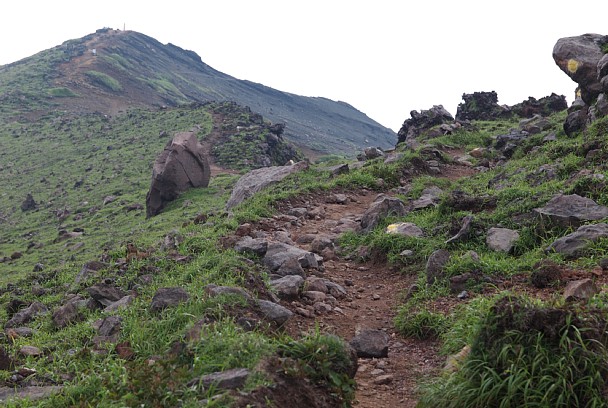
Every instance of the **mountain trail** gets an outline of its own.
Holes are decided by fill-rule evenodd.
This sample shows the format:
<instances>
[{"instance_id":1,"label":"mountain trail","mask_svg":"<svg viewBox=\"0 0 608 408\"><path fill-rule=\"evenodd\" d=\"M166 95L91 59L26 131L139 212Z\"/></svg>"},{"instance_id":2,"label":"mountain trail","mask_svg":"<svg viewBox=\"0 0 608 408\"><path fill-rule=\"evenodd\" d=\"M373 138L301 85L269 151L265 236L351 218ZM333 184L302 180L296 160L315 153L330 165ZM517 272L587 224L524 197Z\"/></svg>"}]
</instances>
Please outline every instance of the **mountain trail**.
<instances>
[{"instance_id":1,"label":"mountain trail","mask_svg":"<svg viewBox=\"0 0 608 408\"><path fill-rule=\"evenodd\" d=\"M319 277L335 282L346 289L347 295L333 303L331 311L315 311L312 316L302 312L302 305L300 301L282 303L296 312L294 317L288 324L287 331L294 336L311 332L318 326L323 332L335 334L348 341L361 331L368 329L381 330L389 334L388 358L359 358L359 367L355 378L357 386L355 406L363 408L374 408L415 407L418 399L418 385L421 379L435 377L445 364L446 357L439 354L439 340L421 340L403 337L395 327L394 320L408 290L416 282L417 274L405 274L397 268L387 264L384 254L363 254L362 261L340 253L339 248L330 258L324 260L324 271ZM308 242L314 237L326 236L333 239L338 237L346 225L358 224L361 217L378 195L377 192L366 190L342 191L347 198L346 202L334 203L330 194L326 193L297 197L283 204L281 210L285 215L292 208L303 207L316 216L297 223L286 223L284 227L289 236L300 248L310 251L312 246ZM455 180L470 176L476 172L472 167L453 163L445 166L439 177ZM457 150L451 150L446 152L452 159L463 153ZM440 304L438 308L449 309L454 305Z\"/></svg>"},{"instance_id":2,"label":"mountain trail","mask_svg":"<svg viewBox=\"0 0 608 408\"><path fill-rule=\"evenodd\" d=\"M416 385L420 377L430 375L443 365L445 358L438 355L438 341L416 340L402 337L394 327L393 321L403 295L416 280L416 276L405 275L381 261L356 262L337 254L335 258L324 262L325 271L320 277L334 282L346 288L348 294L342 299L338 299L332 311L311 317L297 315L289 324L287 331L294 336L313 331L317 324L323 332L335 334L349 341L361 330L370 329L382 330L390 336L388 358L359 358L359 370L356 375L357 389L355 406L364 408L403 407L414 407L416 403ZM345 204L325 203L326 195L321 195L291 203L293 207L304 206L317 209L321 216L306 221L300 226L295 225L286 229L294 242L301 242L304 236L336 236L336 227L341 221L358 219L375 199L377 193L366 191L346 192L349 201ZM294 309L298 307L298 301L285 306ZM302 249L310 250L309 245L299 245Z\"/></svg>"}]
</instances>

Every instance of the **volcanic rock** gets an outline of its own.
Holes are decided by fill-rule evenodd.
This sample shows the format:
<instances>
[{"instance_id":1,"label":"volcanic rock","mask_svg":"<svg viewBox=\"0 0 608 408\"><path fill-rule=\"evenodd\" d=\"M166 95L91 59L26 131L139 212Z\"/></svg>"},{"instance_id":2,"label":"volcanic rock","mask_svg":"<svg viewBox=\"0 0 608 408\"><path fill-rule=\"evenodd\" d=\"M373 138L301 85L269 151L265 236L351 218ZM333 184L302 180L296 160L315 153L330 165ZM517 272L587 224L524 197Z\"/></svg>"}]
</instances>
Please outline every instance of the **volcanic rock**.
<instances>
[{"instance_id":1,"label":"volcanic rock","mask_svg":"<svg viewBox=\"0 0 608 408\"><path fill-rule=\"evenodd\" d=\"M552 224L563 227L578 226L587 221L595 221L608 217L608 207L599 205L594 201L576 194L568 195L559 194L554 197L543 207L532 210L543 220L548 219Z\"/></svg>"},{"instance_id":2,"label":"volcanic rock","mask_svg":"<svg viewBox=\"0 0 608 408\"><path fill-rule=\"evenodd\" d=\"M369 232L377 226L381 219L390 215L399 216L404 216L407 212L405 204L400 199L381 195L370 206L370 207L363 215L361 219L361 226L362 232Z\"/></svg>"},{"instance_id":3,"label":"volcanic rock","mask_svg":"<svg viewBox=\"0 0 608 408\"><path fill-rule=\"evenodd\" d=\"M580 252L592 244L599 239L608 237L608 224L604 223L581 226L574 232L556 240L546 249L546 252L554 251L562 254L568 257L574 258L579 256Z\"/></svg>"},{"instance_id":4,"label":"volcanic rock","mask_svg":"<svg viewBox=\"0 0 608 408\"><path fill-rule=\"evenodd\" d=\"M422 110L419 112L414 110L410 112L411 119L406 119L398 133L398 143L405 142L418 137L435 126L452 123L454 120L453 116L441 105L436 105L428 110Z\"/></svg>"},{"instance_id":5,"label":"volcanic rock","mask_svg":"<svg viewBox=\"0 0 608 408\"><path fill-rule=\"evenodd\" d=\"M210 169L206 158L203 154L203 148L193 132L181 132L176 135L165 147L154 163L151 186L146 198L146 211L148 218L161 212L167 203L177 198L179 194L191 188L200 187L207 187L210 179Z\"/></svg>"},{"instance_id":6,"label":"volcanic rock","mask_svg":"<svg viewBox=\"0 0 608 408\"><path fill-rule=\"evenodd\" d=\"M237 182L233 189L231 196L226 205L226 209L231 209L256 193L268 186L277 183L289 175L307 169L309 165L303 161L292 165L267 167L253 170L241 177Z\"/></svg>"}]
</instances>

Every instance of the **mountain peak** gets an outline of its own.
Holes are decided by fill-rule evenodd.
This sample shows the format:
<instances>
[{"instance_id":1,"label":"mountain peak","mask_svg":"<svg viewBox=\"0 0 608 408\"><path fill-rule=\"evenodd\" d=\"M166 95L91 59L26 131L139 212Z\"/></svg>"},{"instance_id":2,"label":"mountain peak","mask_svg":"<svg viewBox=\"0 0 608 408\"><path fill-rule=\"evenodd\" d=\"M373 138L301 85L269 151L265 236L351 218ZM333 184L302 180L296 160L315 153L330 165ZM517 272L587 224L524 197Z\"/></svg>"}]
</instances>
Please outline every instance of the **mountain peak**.
<instances>
[{"instance_id":1,"label":"mountain peak","mask_svg":"<svg viewBox=\"0 0 608 408\"><path fill-rule=\"evenodd\" d=\"M393 131L377 123L347 103L290 94L250 81L240 80L216 70L204 63L198 54L170 43L164 44L142 33L104 28L81 38L67 41L60 45L15 63L0 67L0 83L6 84L0 88L0 101L12 108L9 114L43 114L53 108L77 112L101 112L112 116L136 107L155 108L210 101L233 101L246 106L275 122L286 123L285 137L300 146L324 153L352 154L364 147L371 145L386 148L394 146L396 138Z\"/></svg>"}]
</instances>

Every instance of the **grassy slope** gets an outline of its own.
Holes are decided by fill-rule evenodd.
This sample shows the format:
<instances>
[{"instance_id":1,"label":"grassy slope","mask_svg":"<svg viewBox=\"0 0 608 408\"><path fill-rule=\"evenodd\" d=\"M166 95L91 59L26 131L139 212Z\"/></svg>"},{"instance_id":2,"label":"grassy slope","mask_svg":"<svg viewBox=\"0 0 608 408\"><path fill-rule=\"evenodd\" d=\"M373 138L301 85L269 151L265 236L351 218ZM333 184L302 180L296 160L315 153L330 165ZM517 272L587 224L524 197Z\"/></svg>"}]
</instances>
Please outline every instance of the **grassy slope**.
<instances>
[{"instance_id":1,"label":"grassy slope","mask_svg":"<svg viewBox=\"0 0 608 408\"><path fill-rule=\"evenodd\" d=\"M115 240L115 236L133 239L140 247L151 245L170 228L175 228L186 238L179 248L180 254L192 256L193 260L185 265L175 263L162 254L134 264L115 278L125 288L134 283L142 272L159 268L151 285L137 288L139 295L132 306L121 314L124 319L121 341L128 341L137 356L132 362L125 362L114 354L98 355L90 352L91 322L100 317L102 312L87 312L82 322L61 330L52 330L49 315L35 320L38 332L32 339L18 339L15 344L5 345L12 354L24 343L44 347L45 357L40 359L26 358L21 363L57 380L68 375L71 385L63 394L42 403L51 406L88 403L109 406L133 406L163 399L167 407L181 400L186 407L206 396L182 385L196 375L234 367L254 367L261 358L271 355L290 341L263 330L245 332L234 325L234 311L244 306L235 298L209 299L202 288L208 283L244 285L251 276L262 276L254 267L242 261L234 252L221 250L218 239L241 223L272 214L274 201L310 190L362 186L378 189L376 181L379 176L395 187L400 173L418 153L414 151L395 164L370 163L361 170L329 180L325 173L312 170L290 178L237 209L232 219L214 215L208 224L180 227L183 221L198 212L213 212L221 209L229 180L216 180L215 189L191 191L158 219L146 224L139 216L116 218L106 230L99 226L100 243ZM482 235L450 248L453 254L447 273L454 275L479 267L486 276L507 277L520 273L529 274L536 261L547 257L542 250L548 243L568 232L559 229L539 231L534 220L519 216L544 203L555 193L584 192L605 205L605 186L586 175L574 182L570 178L582 168L591 169L593 173L608 175L604 163L585 160L582 146L590 140L604 140L607 121L602 121L584 135L568 140L559 129L557 142L540 143L542 136L535 136L517 151L513 159L504 166L460 181L439 180L426 176L414 178L409 198L416 198L425 186L438 184L446 191L459 189L474 195L490 194L498 199L498 208L475 214L477 227L481 230L498 225L517 228L523 237L512 256L488 251ZM348 249L364 245L381 250L407 274L422 271L426 257L434 250L445 246L452 224L459 221L465 213L453 211L445 199L438 207L409 214L401 219L389 219L367 236L352 235L344 239L343 246ZM444 282L426 289L421 272L422 289L403 306L397 321L404 334L414 336L436 334L443 337L445 353L457 352L464 344L476 344L480 326L494 302L492 298L476 295L483 293L484 285L470 287L473 300L442 316L433 309L433 300L449 295ZM479 392L479 384L465 376L474 372L474 367L439 380L425 395L426 406L444 405L442 396L464 383L468 394ZM155 316L147 308L155 289L164 286L183 286L193 297L185 304ZM492 137L509 124L480 123L478 132L465 132L433 142L469 148L492 143ZM38 282L49 292L38 300L52 307L59 303L78 270L76 264L61 268L51 280ZM155 354L166 355L172 344L183 339L185 332L201 319L206 319L202 342L187 345L187 351L152 368L145 362ZM412 221L428 232L424 240L397 238L383 233L383 227L391 221ZM599 256L608 249L608 242L602 240L580 259L571 262L553 254L548 256L558 263L581 269L594 267ZM538 167L545 163L555 164L556 178L538 183ZM98 200L118 187L105 187L112 179L94 186L102 190L95 196ZM554 349L542 340L534 346L550 354L559 356L560 348ZM474 266L464 253L475 249L482 261ZM416 255L405 262L397 255L406 249L414 249ZM28 282L23 282L20 298L32 300ZM492 188L490 181L504 173L501 189ZM86 296L84 288L96 280L92 279L73 290ZM591 301L605 311L605 304L600 296ZM17 294L5 292L1 300L6 303ZM564 115L552 118L557 130ZM115 258L123 255L118 245L111 254ZM186 199L193 201L195 208L181 206ZM250 388L265 381L258 378L251 381ZM28 228L24 228L11 239L18 240ZM562 368L548 373L558 378ZM75 165L66 160L64 167ZM72 185L74 177L64 184ZM127 201L138 199L134 194ZM501 396L499 385L495 394ZM72 205L67 195L65 203ZM52 185L60 184L58 177Z\"/></svg>"}]
</instances>

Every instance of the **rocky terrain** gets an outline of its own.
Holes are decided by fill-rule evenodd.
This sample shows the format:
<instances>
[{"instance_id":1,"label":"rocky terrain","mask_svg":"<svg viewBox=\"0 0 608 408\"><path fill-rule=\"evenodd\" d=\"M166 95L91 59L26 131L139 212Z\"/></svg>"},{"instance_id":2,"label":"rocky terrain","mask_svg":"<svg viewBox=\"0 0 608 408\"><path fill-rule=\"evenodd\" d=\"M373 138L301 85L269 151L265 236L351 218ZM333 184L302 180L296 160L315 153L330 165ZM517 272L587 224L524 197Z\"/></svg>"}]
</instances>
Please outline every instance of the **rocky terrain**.
<instances>
[{"instance_id":1,"label":"rocky terrain","mask_svg":"<svg viewBox=\"0 0 608 408\"><path fill-rule=\"evenodd\" d=\"M308 162L282 138L285 128L233 103L214 103L155 111L133 110L119 117L54 115L34 121L3 125L0 137L29 153L29 159L3 161L0 180L11 188L0 196L2 280L0 319L4 329L0 344L0 399L14 406L73 406L344 407L606 406L608 283L607 119L598 103L605 91L595 84L580 93L596 92L585 104L585 125L575 131L571 126L573 111L559 95L527 100L512 107L500 106L495 92L464 94L455 119L441 106L413 112L400 129L398 146L388 151L368 146L352 161L334 157ZM585 44L585 51L570 50L568 67L596 65L596 79L602 83L603 36L585 36L559 40L553 55L561 68L563 43ZM144 194L174 186L160 212L144 217ZM57 165L43 159L50 149L64 154ZM180 171L155 177L172 166ZM85 155L85 164L73 159Z\"/></svg>"}]
</instances>

